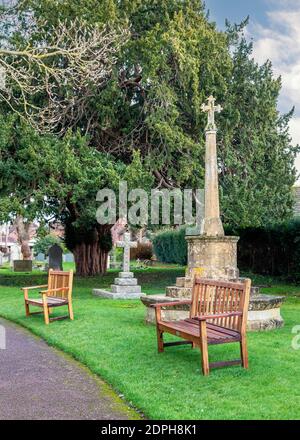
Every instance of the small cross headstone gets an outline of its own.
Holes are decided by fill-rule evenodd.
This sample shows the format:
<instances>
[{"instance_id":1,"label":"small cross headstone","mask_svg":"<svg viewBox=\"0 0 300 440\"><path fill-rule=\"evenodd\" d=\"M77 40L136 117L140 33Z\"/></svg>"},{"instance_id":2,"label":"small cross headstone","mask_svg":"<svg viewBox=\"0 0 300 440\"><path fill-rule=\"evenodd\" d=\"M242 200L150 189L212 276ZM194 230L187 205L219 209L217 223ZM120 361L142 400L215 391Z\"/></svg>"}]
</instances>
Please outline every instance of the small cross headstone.
<instances>
[{"instance_id":1,"label":"small cross headstone","mask_svg":"<svg viewBox=\"0 0 300 440\"><path fill-rule=\"evenodd\" d=\"M124 238L123 241L118 241L116 245L118 247L124 248L123 259L123 272L129 272L130 270L130 249L132 248L136 248L137 246L137 242L135 242L131 241L131 234L127 232L127 233L124 234Z\"/></svg>"},{"instance_id":2,"label":"small cross headstone","mask_svg":"<svg viewBox=\"0 0 300 440\"><path fill-rule=\"evenodd\" d=\"M62 255L63 257L63 251L61 247L58 244L54 244L54 245L50 247L48 252L49 258L49 269L58 270L63 270L63 260Z\"/></svg>"},{"instance_id":3,"label":"small cross headstone","mask_svg":"<svg viewBox=\"0 0 300 440\"><path fill-rule=\"evenodd\" d=\"M140 285L138 285L138 281L130 270L130 249L137 247L137 242L131 241L130 233L125 233L122 241L117 242L116 246L124 249L123 257L122 270L114 280L114 284L111 285L111 290L99 289L93 289L94 295L104 298L119 299L136 299L140 298L142 294Z\"/></svg>"}]
</instances>

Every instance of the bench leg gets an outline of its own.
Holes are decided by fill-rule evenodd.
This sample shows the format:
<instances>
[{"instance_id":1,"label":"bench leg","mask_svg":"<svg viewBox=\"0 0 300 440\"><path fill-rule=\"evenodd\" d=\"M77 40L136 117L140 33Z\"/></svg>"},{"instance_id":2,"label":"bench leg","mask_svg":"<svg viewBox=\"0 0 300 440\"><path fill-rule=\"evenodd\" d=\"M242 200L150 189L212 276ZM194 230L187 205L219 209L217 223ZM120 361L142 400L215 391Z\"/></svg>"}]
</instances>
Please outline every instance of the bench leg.
<instances>
[{"instance_id":1,"label":"bench leg","mask_svg":"<svg viewBox=\"0 0 300 440\"><path fill-rule=\"evenodd\" d=\"M74 320L74 317L72 304L71 300L68 304L69 316L71 320Z\"/></svg>"},{"instance_id":2,"label":"bench leg","mask_svg":"<svg viewBox=\"0 0 300 440\"><path fill-rule=\"evenodd\" d=\"M157 327L157 336L158 352L160 353L164 351L163 333L158 327L157 325Z\"/></svg>"},{"instance_id":3,"label":"bench leg","mask_svg":"<svg viewBox=\"0 0 300 440\"><path fill-rule=\"evenodd\" d=\"M240 345L241 359L243 368L248 369L249 365L248 360L248 353L246 337L244 335L241 340Z\"/></svg>"},{"instance_id":4,"label":"bench leg","mask_svg":"<svg viewBox=\"0 0 300 440\"><path fill-rule=\"evenodd\" d=\"M43 295L43 308L45 324L48 325L49 323L49 312L47 303L47 299L46 295Z\"/></svg>"},{"instance_id":5,"label":"bench leg","mask_svg":"<svg viewBox=\"0 0 300 440\"><path fill-rule=\"evenodd\" d=\"M24 296L25 310L26 316L30 316L29 304L27 303L28 297L28 289L25 288L24 291Z\"/></svg>"},{"instance_id":6,"label":"bench leg","mask_svg":"<svg viewBox=\"0 0 300 440\"><path fill-rule=\"evenodd\" d=\"M25 310L26 316L30 316L30 312L29 305L26 301L25 299Z\"/></svg>"},{"instance_id":7,"label":"bench leg","mask_svg":"<svg viewBox=\"0 0 300 440\"><path fill-rule=\"evenodd\" d=\"M200 339L201 359L201 363L203 375L205 376L209 375L209 363L208 352L207 335L206 322L204 321L200 321Z\"/></svg>"}]
</instances>

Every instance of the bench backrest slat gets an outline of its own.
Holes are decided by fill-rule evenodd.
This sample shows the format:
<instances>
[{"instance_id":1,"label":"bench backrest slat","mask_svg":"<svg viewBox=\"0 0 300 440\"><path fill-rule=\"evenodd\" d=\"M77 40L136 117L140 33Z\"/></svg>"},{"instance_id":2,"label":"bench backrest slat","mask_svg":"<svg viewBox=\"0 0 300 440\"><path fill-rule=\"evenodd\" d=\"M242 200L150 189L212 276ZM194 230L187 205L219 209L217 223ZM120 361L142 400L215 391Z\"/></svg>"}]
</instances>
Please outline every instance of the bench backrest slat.
<instances>
[{"instance_id":1,"label":"bench backrest slat","mask_svg":"<svg viewBox=\"0 0 300 440\"><path fill-rule=\"evenodd\" d=\"M48 275L48 289L56 289L65 287L69 289L50 293L49 296L66 299L71 299L72 295L73 277L73 271L59 271L50 269Z\"/></svg>"},{"instance_id":2,"label":"bench backrest slat","mask_svg":"<svg viewBox=\"0 0 300 440\"><path fill-rule=\"evenodd\" d=\"M195 317L205 315L235 312L242 312L242 316L236 316L216 318L208 321L220 326L240 331L245 331L247 320L247 314L249 302L251 281L247 278L243 283L239 282L232 282L200 278L196 277L194 280L190 317Z\"/></svg>"}]
</instances>

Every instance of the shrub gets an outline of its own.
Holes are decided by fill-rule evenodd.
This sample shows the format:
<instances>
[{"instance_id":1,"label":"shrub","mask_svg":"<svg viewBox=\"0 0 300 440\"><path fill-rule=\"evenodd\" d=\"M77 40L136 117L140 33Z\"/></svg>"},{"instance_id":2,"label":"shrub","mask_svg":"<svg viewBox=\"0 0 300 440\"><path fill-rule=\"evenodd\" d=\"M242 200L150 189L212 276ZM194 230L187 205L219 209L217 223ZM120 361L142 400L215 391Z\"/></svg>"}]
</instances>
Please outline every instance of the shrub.
<instances>
[{"instance_id":1,"label":"shrub","mask_svg":"<svg viewBox=\"0 0 300 440\"><path fill-rule=\"evenodd\" d=\"M227 229L226 234L237 234L240 238L238 245L238 267L242 270L264 275L280 276L293 281L300 281L300 219L296 218L287 222L258 228L249 228L233 230Z\"/></svg>"},{"instance_id":2,"label":"shrub","mask_svg":"<svg viewBox=\"0 0 300 440\"><path fill-rule=\"evenodd\" d=\"M49 249L52 245L57 244L62 245L62 240L58 237L51 234L49 234L43 237L38 237L38 238L34 244L33 249L33 251L35 256L40 253L43 253L46 257L48 254Z\"/></svg>"},{"instance_id":3,"label":"shrub","mask_svg":"<svg viewBox=\"0 0 300 440\"><path fill-rule=\"evenodd\" d=\"M139 242L137 246L137 248L131 248L130 252L130 256L132 260L140 259L141 260L149 260L152 258L153 254L153 247L151 243L141 243Z\"/></svg>"},{"instance_id":4,"label":"shrub","mask_svg":"<svg viewBox=\"0 0 300 440\"><path fill-rule=\"evenodd\" d=\"M181 228L176 230L169 230L157 233L153 241L153 245L155 254L157 256L158 260L164 263L170 263L183 265L187 265L187 243L185 239L185 228Z\"/></svg>"}]
</instances>

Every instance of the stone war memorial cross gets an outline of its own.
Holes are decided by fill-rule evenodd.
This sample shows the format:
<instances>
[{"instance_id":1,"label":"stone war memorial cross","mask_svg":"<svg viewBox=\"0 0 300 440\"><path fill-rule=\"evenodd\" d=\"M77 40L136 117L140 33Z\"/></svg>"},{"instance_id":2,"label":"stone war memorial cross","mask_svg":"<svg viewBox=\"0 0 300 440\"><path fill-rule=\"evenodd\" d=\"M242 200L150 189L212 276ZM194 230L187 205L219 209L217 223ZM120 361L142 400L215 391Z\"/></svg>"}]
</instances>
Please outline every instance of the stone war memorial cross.
<instances>
[{"instance_id":1,"label":"stone war memorial cross","mask_svg":"<svg viewBox=\"0 0 300 440\"><path fill-rule=\"evenodd\" d=\"M136 248L137 246L137 242L135 242L131 241L131 237L130 233L126 232L124 235L124 240L122 241L118 241L116 244L117 247L122 248L124 249L123 256L123 272L130 272L130 249L132 248Z\"/></svg>"},{"instance_id":2,"label":"stone war memorial cross","mask_svg":"<svg viewBox=\"0 0 300 440\"><path fill-rule=\"evenodd\" d=\"M204 218L200 228L187 228L186 237L188 245L188 263L185 276L176 278L176 285L166 287L166 295L147 295L140 298L146 308L146 323L156 322L153 304L184 300L191 297L194 276L218 280L241 281L237 264L237 244L239 237L231 236L225 236L220 214L217 154L217 130L215 122L215 112L220 113L223 108L219 105L215 105L215 98L211 96L207 99L207 103L201 106L202 111L208 114L208 119L205 131L206 142L205 155L205 203ZM282 326L284 322L279 311L284 297L269 295L259 295L259 287L253 287L250 302L247 326L249 330L266 330ZM175 310L167 309L162 311L163 318L167 320L184 319L189 317L189 311L179 307Z\"/></svg>"}]
</instances>

